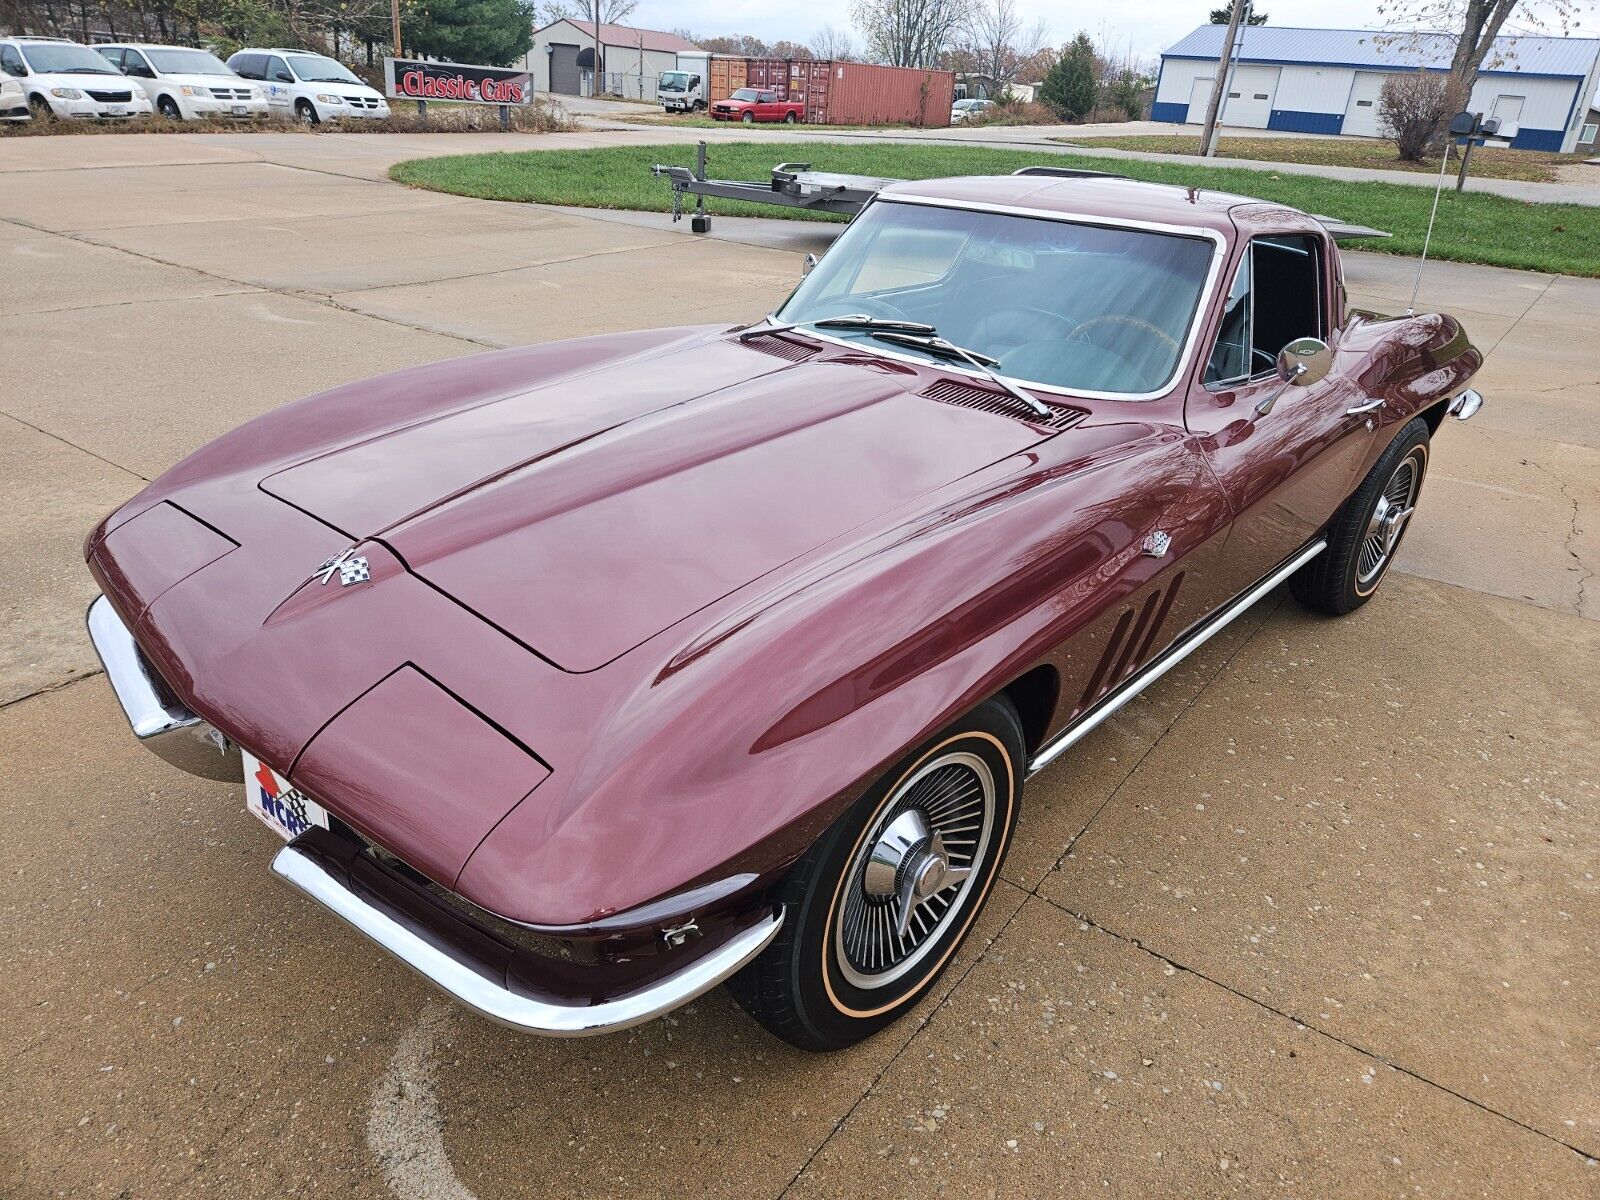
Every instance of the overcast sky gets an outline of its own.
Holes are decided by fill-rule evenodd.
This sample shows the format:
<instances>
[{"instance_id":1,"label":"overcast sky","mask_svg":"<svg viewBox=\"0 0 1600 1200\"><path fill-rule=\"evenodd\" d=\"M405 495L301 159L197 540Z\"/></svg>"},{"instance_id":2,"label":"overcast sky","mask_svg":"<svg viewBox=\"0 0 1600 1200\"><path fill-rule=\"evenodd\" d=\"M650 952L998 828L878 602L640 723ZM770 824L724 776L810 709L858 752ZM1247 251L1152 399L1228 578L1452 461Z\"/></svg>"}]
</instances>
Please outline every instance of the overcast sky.
<instances>
[{"instance_id":1,"label":"overcast sky","mask_svg":"<svg viewBox=\"0 0 1600 1200\"><path fill-rule=\"evenodd\" d=\"M1086 29L1102 43L1151 60L1206 19L1208 12L1225 0L1138 0L1134 3L1069 3L1062 0L1018 0L1019 7L1032 19L1044 18L1052 42L1059 44L1071 38L1080 29ZM670 29L686 28L703 35L751 33L769 42L784 39L807 43L824 24L850 28L850 0L809 0L803 3L788 3L783 0L643 0L628 23L651 28ZM1322 0L1256 0L1257 9L1268 13L1271 25L1356 28L1377 26L1376 0L1343 0L1335 7ZM1600 35L1600 22L1594 2L1579 0L1581 31L1590 36Z\"/></svg>"}]
</instances>

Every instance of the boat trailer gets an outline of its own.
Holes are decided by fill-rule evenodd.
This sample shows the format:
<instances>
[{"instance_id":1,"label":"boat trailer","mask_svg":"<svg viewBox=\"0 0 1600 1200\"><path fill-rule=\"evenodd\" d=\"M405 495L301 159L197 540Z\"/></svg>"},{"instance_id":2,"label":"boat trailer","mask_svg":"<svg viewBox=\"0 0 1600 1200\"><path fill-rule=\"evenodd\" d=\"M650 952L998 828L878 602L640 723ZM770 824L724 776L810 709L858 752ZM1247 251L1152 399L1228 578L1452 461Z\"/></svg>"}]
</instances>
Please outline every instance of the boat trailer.
<instances>
[{"instance_id":1,"label":"boat trailer","mask_svg":"<svg viewBox=\"0 0 1600 1200\"><path fill-rule=\"evenodd\" d=\"M769 181L743 181L714 179L707 176L707 143L701 140L696 146L696 167L657 164L650 168L652 175L666 178L672 189L672 218L675 223L683 217L686 196L694 196L691 230L701 234L710 232L711 216L705 209L706 196L852 216L860 212L885 186L905 181L895 178L843 174L812 170L811 163L785 162L773 167ZM1063 178L1128 178L1111 172L1036 163L1011 172L1015 175ZM1338 241L1391 236L1386 232L1323 215L1312 214Z\"/></svg>"}]
</instances>

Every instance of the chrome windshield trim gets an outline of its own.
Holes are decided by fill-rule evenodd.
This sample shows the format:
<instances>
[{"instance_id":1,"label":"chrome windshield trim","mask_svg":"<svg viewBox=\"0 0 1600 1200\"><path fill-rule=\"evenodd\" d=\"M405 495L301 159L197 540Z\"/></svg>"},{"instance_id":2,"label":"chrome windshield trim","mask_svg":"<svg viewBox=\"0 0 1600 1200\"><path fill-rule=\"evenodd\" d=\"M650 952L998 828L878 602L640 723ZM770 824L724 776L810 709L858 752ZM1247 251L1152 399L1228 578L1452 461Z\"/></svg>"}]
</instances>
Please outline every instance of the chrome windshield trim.
<instances>
[{"instance_id":1,"label":"chrome windshield trim","mask_svg":"<svg viewBox=\"0 0 1600 1200\"><path fill-rule=\"evenodd\" d=\"M270 866L275 876L329 910L460 1003L486 1017L517 1030L553 1037L581 1037L617 1031L648 1021L690 1001L725 981L761 952L779 932L785 919L782 908L770 911L722 945L687 964L681 971L630 995L590 1005L567 1004L526 996L487 976L445 938L431 940L398 919L389 909L355 892L291 842L276 853Z\"/></svg>"},{"instance_id":2,"label":"chrome windshield trim","mask_svg":"<svg viewBox=\"0 0 1600 1200\"><path fill-rule=\"evenodd\" d=\"M1106 695L1082 717L1044 745L1029 763L1027 775L1031 777L1083 738L1146 688L1155 682L1291 575L1326 549L1328 542L1320 538L1293 556L1202 624L1171 645L1143 668Z\"/></svg>"},{"instance_id":3,"label":"chrome windshield trim","mask_svg":"<svg viewBox=\"0 0 1600 1200\"><path fill-rule=\"evenodd\" d=\"M1146 221L1075 214L1058 211L940 198L878 194L862 213L879 203L928 206L1025 217L1117 229L1130 229L1212 241L1212 257L1174 371L1158 389L1140 393L1109 392L1069 388L1009 375L1005 378L1020 386L1053 396L1135 402L1147 402L1168 396L1189 373L1227 250L1226 238L1216 230ZM872 340L849 340L807 327L803 333L830 343L925 367L931 364L929 358L896 352ZM958 363L940 362L936 364L977 380L985 380L987 376ZM767 318L777 320L776 311Z\"/></svg>"}]
</instances>

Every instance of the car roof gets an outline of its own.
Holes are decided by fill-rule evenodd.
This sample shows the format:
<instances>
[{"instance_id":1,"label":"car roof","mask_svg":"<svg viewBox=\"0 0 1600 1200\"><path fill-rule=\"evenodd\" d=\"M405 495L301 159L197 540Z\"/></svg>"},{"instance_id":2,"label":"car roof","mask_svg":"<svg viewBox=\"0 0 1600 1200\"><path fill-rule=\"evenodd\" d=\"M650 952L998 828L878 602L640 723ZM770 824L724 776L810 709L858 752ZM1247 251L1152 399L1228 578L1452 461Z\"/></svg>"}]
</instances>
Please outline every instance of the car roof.
<instances>
[{"instance_id":1,"label":"car roof","mask_svg":"<svg viewBox=\"0 0 1600 1200\"><path fill-rule=\"evenodd\" d=\"M1021 208L1081 217L1148 222L1231 236L1240 226L1319 231L1318 223L1296 210L1253 198L1215 190L1145 182L1115 177L1053 177L1045 175L1008 175L955 177L895 183L879 193L884 199L929 200L979 208Z\"/></svg>"},{"instance_id":2,"label":"car roof","mask_svg":"<svg viewBox=\"0 0 1600 1200\"><path fill-rule=\"evenodd\" d=\"M96 48L105 47L121 47L144 50L148 49L167 50L198 50L209 53L202 47L185 46L172 44L138 42L128 41L110 41L102 43L96 43Z\"/></svg>"}]
</instances>

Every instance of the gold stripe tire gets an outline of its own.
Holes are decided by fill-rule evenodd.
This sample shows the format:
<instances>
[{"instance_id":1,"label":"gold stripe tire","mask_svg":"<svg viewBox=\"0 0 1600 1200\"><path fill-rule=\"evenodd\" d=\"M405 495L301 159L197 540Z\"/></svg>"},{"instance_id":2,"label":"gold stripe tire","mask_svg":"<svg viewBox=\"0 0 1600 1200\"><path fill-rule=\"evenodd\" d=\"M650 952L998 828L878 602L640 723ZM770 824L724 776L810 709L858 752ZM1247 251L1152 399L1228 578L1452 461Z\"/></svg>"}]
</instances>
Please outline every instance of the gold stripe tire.
<instances>
[{"instance_id":1,"label":"gold stripe tire","mask_svg":"<svg viewBox=\"0 0 1600 1200\"><path fill-rule=\"evenodd\" d=\"M773 1034L805 1050L824 1051L846 1048L893 1022L925 997L968 935L998 875L1014 829L1024 773L1025 743L1017 714L1008 701L998 697L982 703L894 764L798 859L773 894L786 911L782 932L728 987L746 1011Z\"/></svg>"}]
</instances>

